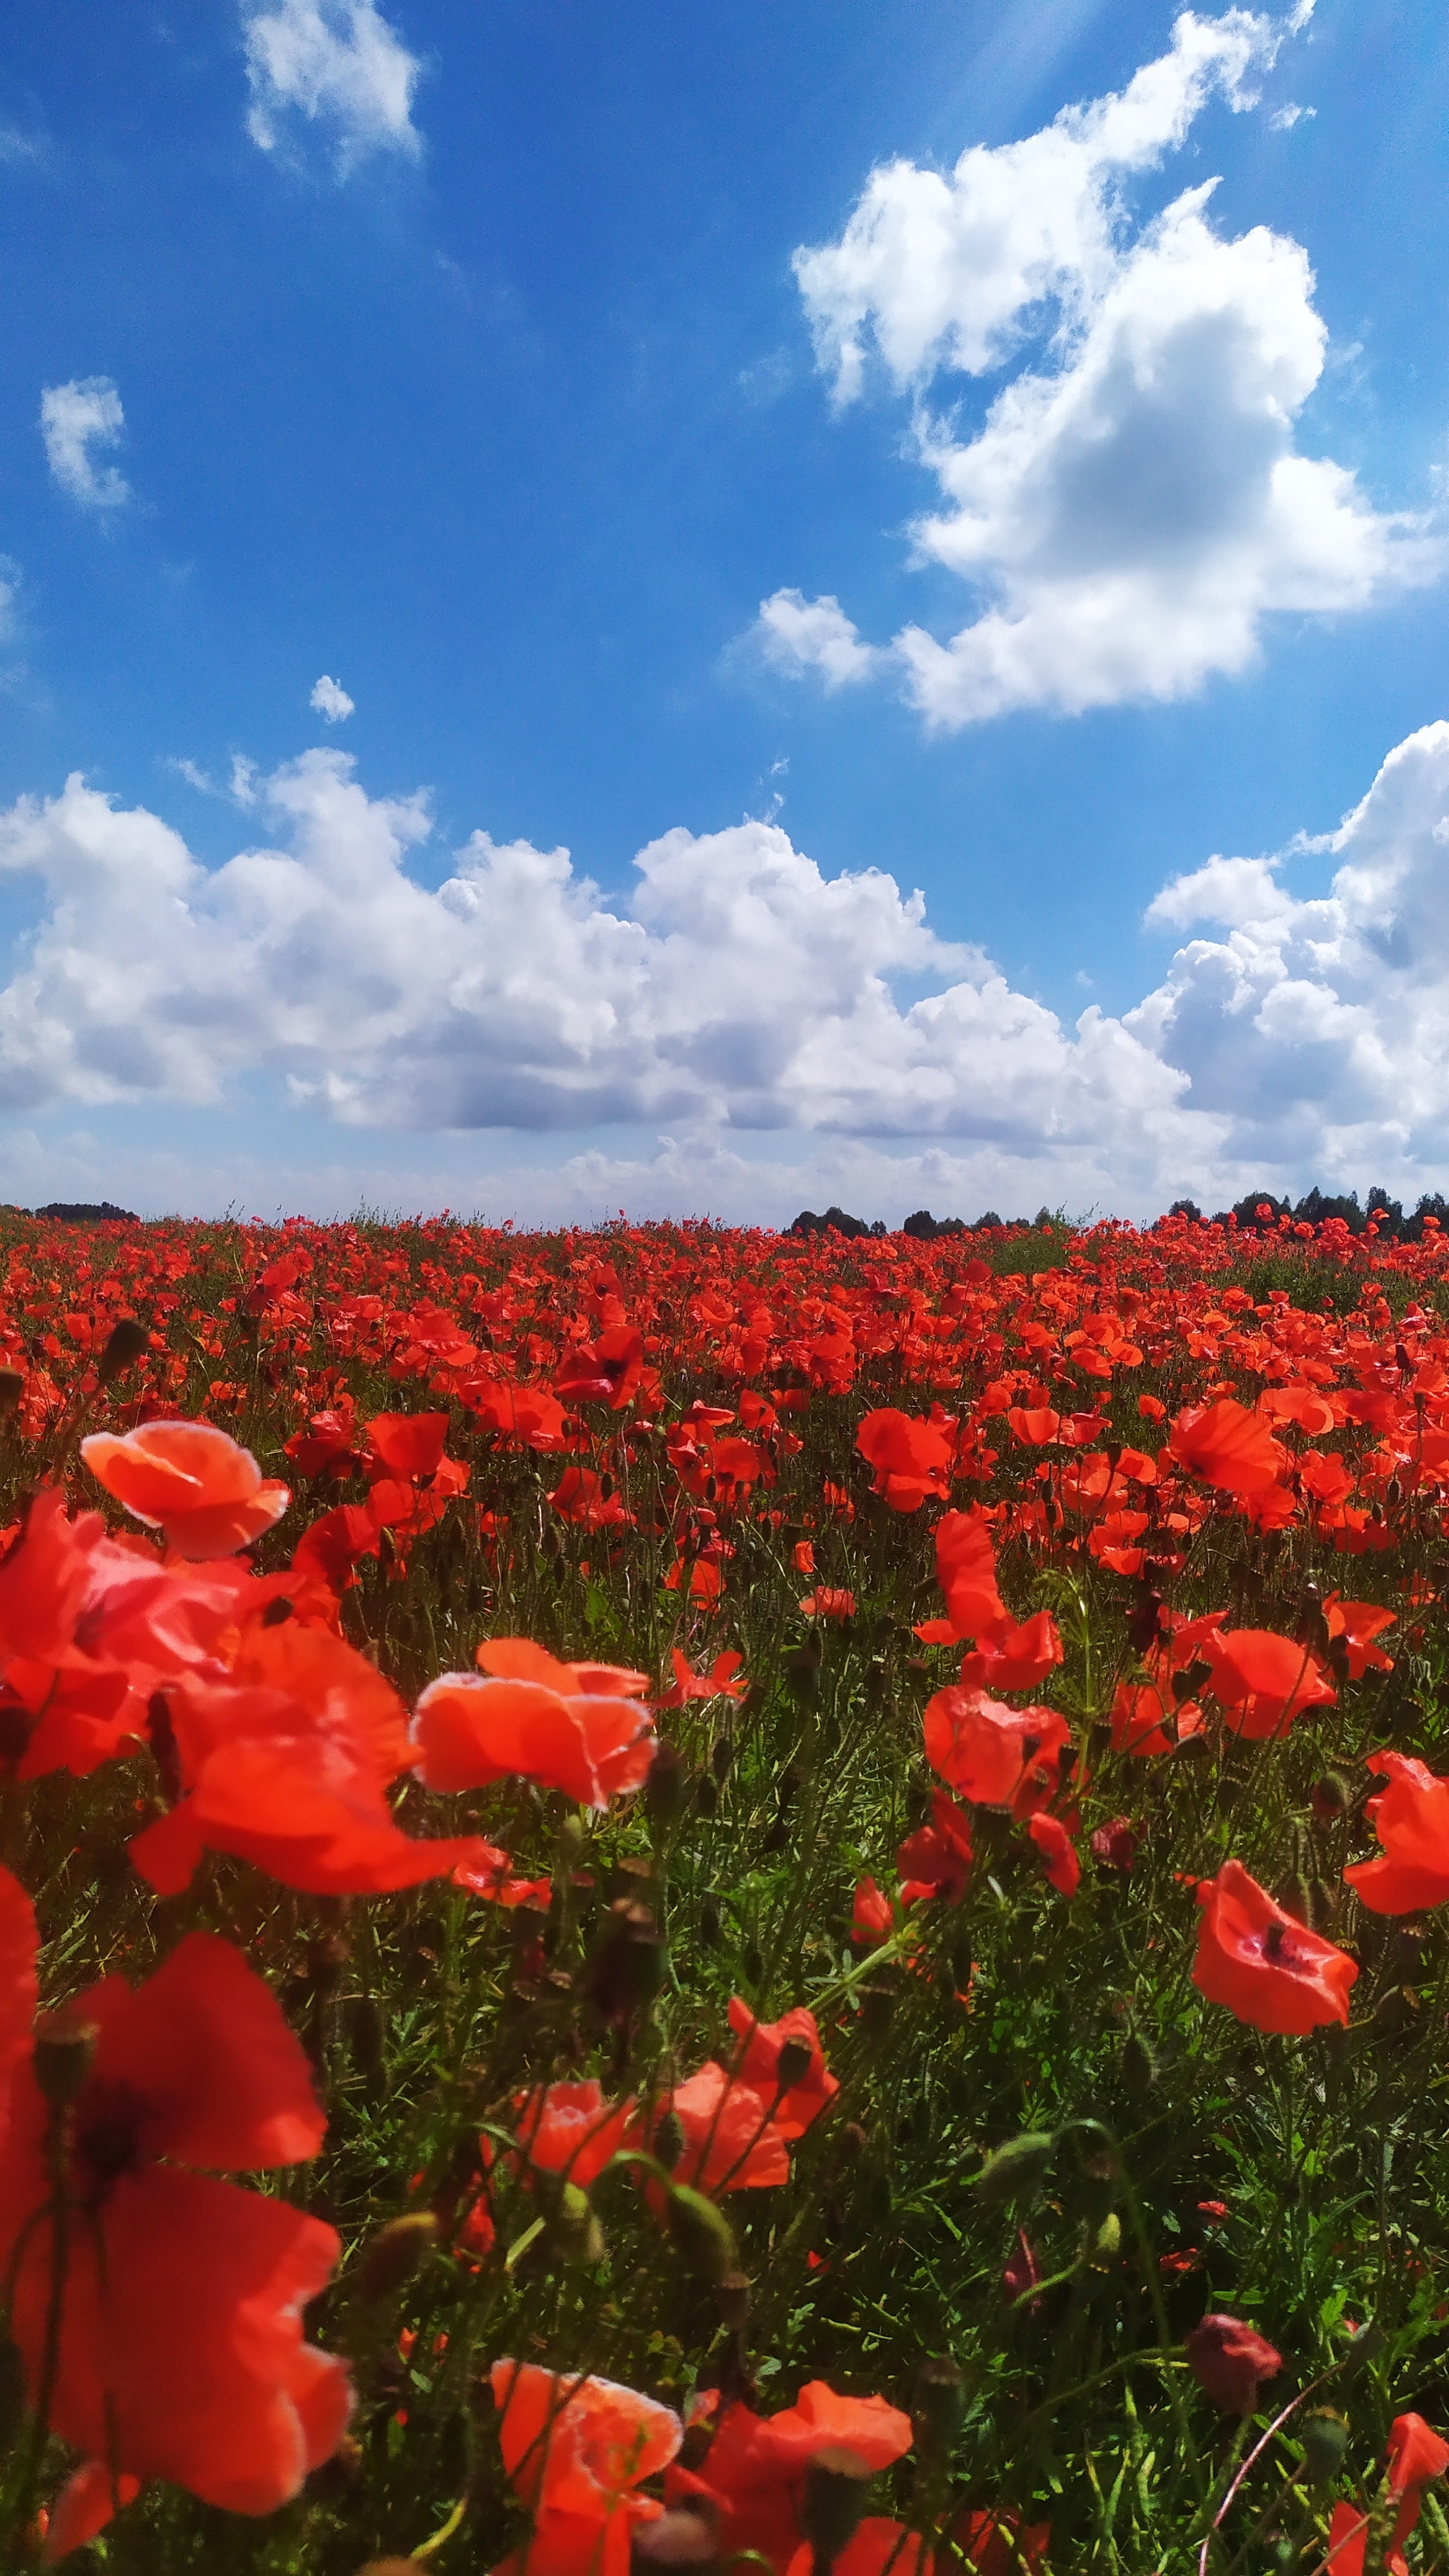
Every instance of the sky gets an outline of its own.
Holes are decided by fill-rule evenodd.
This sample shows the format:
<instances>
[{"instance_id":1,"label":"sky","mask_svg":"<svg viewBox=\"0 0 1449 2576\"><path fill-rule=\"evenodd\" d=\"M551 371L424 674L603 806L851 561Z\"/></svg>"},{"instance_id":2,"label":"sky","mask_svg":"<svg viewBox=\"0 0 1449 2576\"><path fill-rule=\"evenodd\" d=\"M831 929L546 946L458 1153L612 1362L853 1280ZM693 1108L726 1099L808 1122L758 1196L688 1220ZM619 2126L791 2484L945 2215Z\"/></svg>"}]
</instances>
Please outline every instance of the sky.
<instances>
[{"instance_id":1,"label":"sky","mask_svg":"<svg viewBox=\"0 0 1449 2576\"><path fill-rule=\"evenodd\" d=\"M146 1215L453 1210L529 1225L671 1215L782 1225L799 1209L1152 1215L1183 1194L1217 1207L1249 1189L1449 1188L1449 20L1421 0L1286 0L1278 14L1089 0L722 0L708 11L488 0L58 0L11 17L0 52L0 273L10 356L0 387L0 1199L111 1199Z\"/></svg>"}]
</instances>

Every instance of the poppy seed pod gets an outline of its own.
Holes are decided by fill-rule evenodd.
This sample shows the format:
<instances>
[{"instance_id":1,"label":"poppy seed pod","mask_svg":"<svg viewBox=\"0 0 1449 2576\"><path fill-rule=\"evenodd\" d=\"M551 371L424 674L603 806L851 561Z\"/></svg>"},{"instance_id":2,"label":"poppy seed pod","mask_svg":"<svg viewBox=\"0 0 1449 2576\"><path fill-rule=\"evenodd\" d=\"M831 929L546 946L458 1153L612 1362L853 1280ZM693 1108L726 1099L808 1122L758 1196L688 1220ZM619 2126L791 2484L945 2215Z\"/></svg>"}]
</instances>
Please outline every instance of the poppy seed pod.
<instances>
[{"instance_id":1,"label":"poppy seed pod","mask_svg":"<svg viewBox=\"0 0 1449 2576\"><path fill-rule=\"evenodd\" d=\"M975 2191L988 2202L1033 2198L1039 2192L1055 2150L1055 2133L1047 2131L1031 2131L1020 2134L991 2152L974 2180Z\"/></svg>"},{"instance_id":2,"label":"poppy seed pod","mask_svg":"<svg viewBox=\"0 0 1449 2576\"><path fill-rule=\"evenodd\" d=\"M692 2186L671 2184L666 2207L666 2222L672 2241L689 2270L717 2286L738 2269L735 2241L729 2223L715 2204Z\"/></svg>"},{"instance_id":3,"label":"poppy seed pod","mask_svg":"<svg viewBox=\"0 0 1449 2576\"><path fill-rule=\"evenodd\" d=\"M53 2114L62 2114L77 2100L91 2070L99 2035L97 2024L80 2016L62 2011L47 2018L37 2029L33 2045L32 2062L38 2088Z\"/></svg>"},{"instance_id":4,"label":"poppy seed pod","mask_svg":"<svg viewBox=\"0 0 1449 2576\"><path fill-rule=\"evenodd\" d=\"M97 1375L102 1386L108 1385L142 1356L149 1346L149 1330L136 1319L123 1317L113 1326L97 1362Z\"/></svg>"},{"instance_id":5,"label":"poppy seed pod","mask_svg":"<svg viewBox=\"0 0 1449 2576\"><path fill-rule=\"evenodd\" d=\"M868 2465L851 2450L833 2446L820 2451L808 2463L800 2515L802 2529L814 2552L814 2570L831 2568L855 2534L864 2514L872 2473Z\"/></svg>"},{"instance_id":6,"label":"poppy seed pod","mask_svg":"<svg viewBox=\"0 0 1449 2576\"><path fill-rule=\"evenodd\" d=\"M374 2305L394 2294L412 2278L438 2239L439 2222L430 2210L404 2214L385 2224L371 2239L356 2268L356 2294L363 2305Z\"/></svg>"}]
</instances>

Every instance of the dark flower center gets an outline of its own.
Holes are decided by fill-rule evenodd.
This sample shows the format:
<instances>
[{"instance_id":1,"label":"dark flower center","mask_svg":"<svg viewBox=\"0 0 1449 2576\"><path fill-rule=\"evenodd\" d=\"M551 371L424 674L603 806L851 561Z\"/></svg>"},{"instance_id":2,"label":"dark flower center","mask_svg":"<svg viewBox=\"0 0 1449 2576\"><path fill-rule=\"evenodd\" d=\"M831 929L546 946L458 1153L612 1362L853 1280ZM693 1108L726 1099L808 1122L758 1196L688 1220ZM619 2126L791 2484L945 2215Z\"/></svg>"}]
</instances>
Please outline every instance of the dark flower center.
<instances>
[{"instance_id":1,"label":"dark flower center","mask_svg":"<svg viewBox=\"0 0 1449 2576\"><path fill-rule=\"evenodd\" d=\"M141 2097L124 2081L92 2081L86 2085L77 2108L73 2140L73 2168L78 2199L89 2209L99 2208L121 2177L139 2170L142 2163L141 2132L146 2106Z\"/></svg>"}]
</instances>

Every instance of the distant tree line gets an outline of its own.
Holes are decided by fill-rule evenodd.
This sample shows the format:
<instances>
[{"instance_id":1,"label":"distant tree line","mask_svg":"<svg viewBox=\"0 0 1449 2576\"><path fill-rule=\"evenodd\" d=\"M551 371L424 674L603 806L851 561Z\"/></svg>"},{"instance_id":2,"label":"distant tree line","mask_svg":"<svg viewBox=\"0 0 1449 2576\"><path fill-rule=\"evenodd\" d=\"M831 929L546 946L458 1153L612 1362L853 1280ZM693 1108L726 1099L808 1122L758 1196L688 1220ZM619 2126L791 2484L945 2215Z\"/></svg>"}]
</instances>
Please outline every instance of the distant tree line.
<instances>
[{"instance_id":1,"label":"distant tree line","mask_svg":"<svg viewBox=\"0 0 1449 2576\"><path fill-rule=\"evenodd\" d=\"M1168 1213L1195 1223L1236 1224L1237 1231L1259 1235L1277 1231L1283 1218L1316 1227L1334 1218L1342 1221L1353 1236L1362 1234L1373 1218L1377 1235L1407 1242L1421 1239L1426 1215L1434 1218L1449 1231L1449 1198L1438 1192L1423 1194L1410 1214L1381 1187L1370 1188L1362 1206L1356 1192L1330 1195L1315 1187L1294 1202L1265 1190L1249 1190L1232 1209L1219 1210L1207 1221L1201 1208L1189 1198L1175 1199ZM1056 1221L1053 1211L1043 1206L1033 1218L1022 1216L1006 1219L993 1209L972 1222L956 1217L938 1219L925 1209L909 1215L898 1231L923 1242L980 1232L1041 1228ZM882 1220L868 1221L832 1205L821 1214L802 1209L787 1231L807 1237L833 1231L845 1237L884 1237L890 1230Z\"/></svg>"}]
</instances>

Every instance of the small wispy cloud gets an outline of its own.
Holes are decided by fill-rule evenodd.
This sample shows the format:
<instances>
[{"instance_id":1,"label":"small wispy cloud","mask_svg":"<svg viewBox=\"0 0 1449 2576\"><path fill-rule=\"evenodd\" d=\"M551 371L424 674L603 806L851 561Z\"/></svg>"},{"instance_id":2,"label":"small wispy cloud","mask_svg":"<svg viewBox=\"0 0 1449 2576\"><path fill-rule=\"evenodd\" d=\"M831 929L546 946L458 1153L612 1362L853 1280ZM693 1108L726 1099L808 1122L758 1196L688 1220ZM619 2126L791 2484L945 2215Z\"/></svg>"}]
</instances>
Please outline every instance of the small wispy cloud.
<instances>
[{"instance_id":1,"label":"small wispy cloud","mask_svg":"<svg viewBox=\"0 0 1449 2576\"><path fill-rule=\"evenodd\" d=\"M50 471L63 490L82 507L103 510L121 506L130 499L130 486L115 466L96 467L92 450L110 448L119 442L124 432L124 412L116 384L109 376L93 376L42 389L40 424Z\"/></svg>"},{"instance_id":2,"label":"small wispy cloud","mask_svg":"<svg viewBox=\"0 0 1449 2576\"><path fill-rule=\"evenodd\" d=\"M312 690L309 702L313 710L320 713L330 725L344 721L355 712L355 700L329 675L324 673L317 680Z\"/></svg>"},{"instance_id":3,"label":"small wispy cloud","mask_svg":"<svg viewBox=\"0 0 1449 2576\"><path fill-rule=\"evenodd\" d=\"M387 150L416 158L423 141L412 121L412 100L422 66L370 0L243 0L243 28L251 103L246 125L254 141L265 151L279 148L295 115L332 131L339 178L370 153Z\"/></svg>"}]
</instances>

